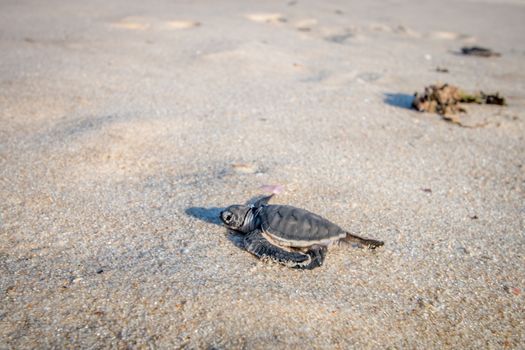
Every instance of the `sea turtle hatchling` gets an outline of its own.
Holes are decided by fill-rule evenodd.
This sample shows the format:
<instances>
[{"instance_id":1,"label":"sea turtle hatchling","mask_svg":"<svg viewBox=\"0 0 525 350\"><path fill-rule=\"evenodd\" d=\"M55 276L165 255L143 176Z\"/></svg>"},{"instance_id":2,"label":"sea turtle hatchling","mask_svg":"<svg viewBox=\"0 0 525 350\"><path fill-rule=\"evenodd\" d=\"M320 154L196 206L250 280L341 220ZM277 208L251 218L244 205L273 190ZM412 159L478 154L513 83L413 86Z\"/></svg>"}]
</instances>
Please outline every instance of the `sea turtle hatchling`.
<instances>
[{"instance_id":1,"label":"sea turtle hatchling","mask_svg":"<svg viewBox=\"0 0 525 350\"><path fill-rule=\"evenodd\" d=\"M272 196L268 196L261 199L251 206L245 205L233 205L220 212L220 218L227 228L244 234L244 246L247 251L264 260L272 260L293 268L306 269L312 269L322 265L327 251L327 247L335 243L342 241L353 243L373 249L382 246L384 242L376 240L363 238L350 234L335 224L320 216L303 209L285 205L267 205Z\"/></svg>"}]
</instances>

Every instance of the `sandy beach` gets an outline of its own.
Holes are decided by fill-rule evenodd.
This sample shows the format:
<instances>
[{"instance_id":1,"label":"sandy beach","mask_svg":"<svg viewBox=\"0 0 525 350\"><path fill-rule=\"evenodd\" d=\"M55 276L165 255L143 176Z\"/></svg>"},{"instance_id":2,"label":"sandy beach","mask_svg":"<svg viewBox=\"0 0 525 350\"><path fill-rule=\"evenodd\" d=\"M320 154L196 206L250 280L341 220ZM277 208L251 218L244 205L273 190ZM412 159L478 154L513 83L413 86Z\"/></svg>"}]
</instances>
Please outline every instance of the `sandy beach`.
<instances>
[{"instance_id":1,"label":"sandy beach","mask_svg":"<svg viewBox=\"0 0 525 350\"><path fill-rule=\"evenodd\" d=\"M0 349L437 349L524 349L525 338L525 2L516 0L374 1L314 0L252 1L67 1L3 0L0 9ZM272 202L297 206L317 213L356 234L383 240L386 246L373 251L343 245L330 250L323 266L307 272L261 261L242 249L241 240L221 226L217 215L222 208L263 194L265 185L280 185L284 190ZM470 91L498 92L506 97L508 106L468 105L460 126L431 113L420 113L410 108L414 93L435 82L450 83ZM486 46L502 55L498 57L473 57L460 54L462 46Z\"/></svg>"}]
</instances>

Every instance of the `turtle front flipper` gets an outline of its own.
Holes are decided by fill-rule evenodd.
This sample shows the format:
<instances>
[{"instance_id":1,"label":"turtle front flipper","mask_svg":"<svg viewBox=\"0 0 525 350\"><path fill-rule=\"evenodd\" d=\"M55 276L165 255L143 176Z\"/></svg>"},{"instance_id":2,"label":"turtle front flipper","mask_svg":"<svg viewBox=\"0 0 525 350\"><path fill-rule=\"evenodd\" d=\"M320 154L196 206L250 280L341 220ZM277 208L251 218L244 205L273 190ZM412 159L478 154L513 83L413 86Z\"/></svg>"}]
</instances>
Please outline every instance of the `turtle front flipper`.
<instances>
[{"instance_id":1,"label":"turtle front flipper","mask_svg":"<svg viewBox=\"0 0 525 350\"><path fill-rule=\"evenodd\" d=\"M313 269L313 268L322 266L323 263L326 255L327 250L327 246L317 245L313 245L307 252L307 254L311 257L311 261L310 264L303 268L308 269Z\"/></svg>"},{"instance_id":2,"label":"turtle front flipper","mask_svg":"<svg viewBox=\"0 0 525 350\"><path fill-rule=\"evenodd\" d=\"M244 239L244 245L246 250L261 259L266 260L271 260L293 268L306 269L312 269L316 267L321 266L324 259L324 249L311 249L306 254L299 252L290 252L272 244L263 236L261 230L257 229L246 235Z\"/></svg>"},{"instance_id":3,"label":"turtle front flipper","mask_svg":"<svg viewBox=\"0 0 525 350\"><path fill-rule=\"evenodd\" d=\"M274 194L271 194L271 195L260 198L253 204L253 207L258 208L262 206L267 205L272 198L273 198Z\"/></svg>"}]
</instances>

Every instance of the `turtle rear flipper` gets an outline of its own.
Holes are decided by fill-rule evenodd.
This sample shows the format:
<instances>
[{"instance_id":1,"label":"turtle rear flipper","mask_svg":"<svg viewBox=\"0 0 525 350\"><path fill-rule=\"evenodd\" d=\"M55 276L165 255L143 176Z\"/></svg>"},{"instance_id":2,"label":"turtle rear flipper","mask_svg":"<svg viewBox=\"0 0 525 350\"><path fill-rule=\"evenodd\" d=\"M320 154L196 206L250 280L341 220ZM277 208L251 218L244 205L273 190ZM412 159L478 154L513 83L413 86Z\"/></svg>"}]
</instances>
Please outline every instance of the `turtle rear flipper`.
<instances>
[{"instance_id":1,"label":"turtle rear flipper","mask_svg":"<svg viewBox=\"0 0 525 350\"><path fill-rule=\"evenodd\" d=\"M367 247L371 249L375 249L376 248L384 245L384 242L382 241L371 239L367 239L348 233L347 233L346 237L341 240L348 243L355 243L362 247Z\"/></svg>"},{"instance_id":2,"label":"turtle rear flipper","mask_svg":"<svg viewBox=\"0 0 525 350\"><path fill-rule=\"evenodd\" d=\"M316 247L309 250L306 254L299 252L290 252L272 244L263 236L261 230L255 230L245 236L244 241L244 245L246 250L261 259L269 259L282 264L293 268L306 269L312 269L322 265L325 255L326 247Z\"/></svg>"}]
</instances>

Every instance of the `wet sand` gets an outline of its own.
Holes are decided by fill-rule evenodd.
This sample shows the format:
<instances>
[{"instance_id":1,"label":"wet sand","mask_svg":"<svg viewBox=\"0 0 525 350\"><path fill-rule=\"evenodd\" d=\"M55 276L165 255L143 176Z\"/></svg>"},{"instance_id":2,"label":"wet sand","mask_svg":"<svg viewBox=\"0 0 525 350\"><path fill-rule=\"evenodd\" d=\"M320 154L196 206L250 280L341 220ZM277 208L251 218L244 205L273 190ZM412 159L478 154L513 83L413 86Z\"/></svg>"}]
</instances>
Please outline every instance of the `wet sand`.
<instances>
[{"instance_id":1,"label":"wet sand","mask_svg":"<svg viewBox=\"0 0 525 350\"><path fill-rule=\"evenodd\" d=\"M525 113L525 5L520 1L355 1L215 1L189 2L160 0L151 5L140 1L84 2L54 1L2 1L0 13L0 348L200 348L207 349L328 348L473 348L522 349L525 342ZM284 190L273 202L299 206L325 216L351 232L385 241L385 246L373 252L344 246L330 251L323 267L307 272L259 261L239 247L239 237L229 236L216 217L220 208L261 195L261 185L282 184ZM410 110L412 94L439 80L470 90L498 91L508 99L509 106L469 106L463 121L483 128L462 128L434 115ZM502 57L480 58L458 55L461 46L482 45L501 53ZM450 73L436 72L436 67L446 67Z\"/></svg>"}]
</instances>

